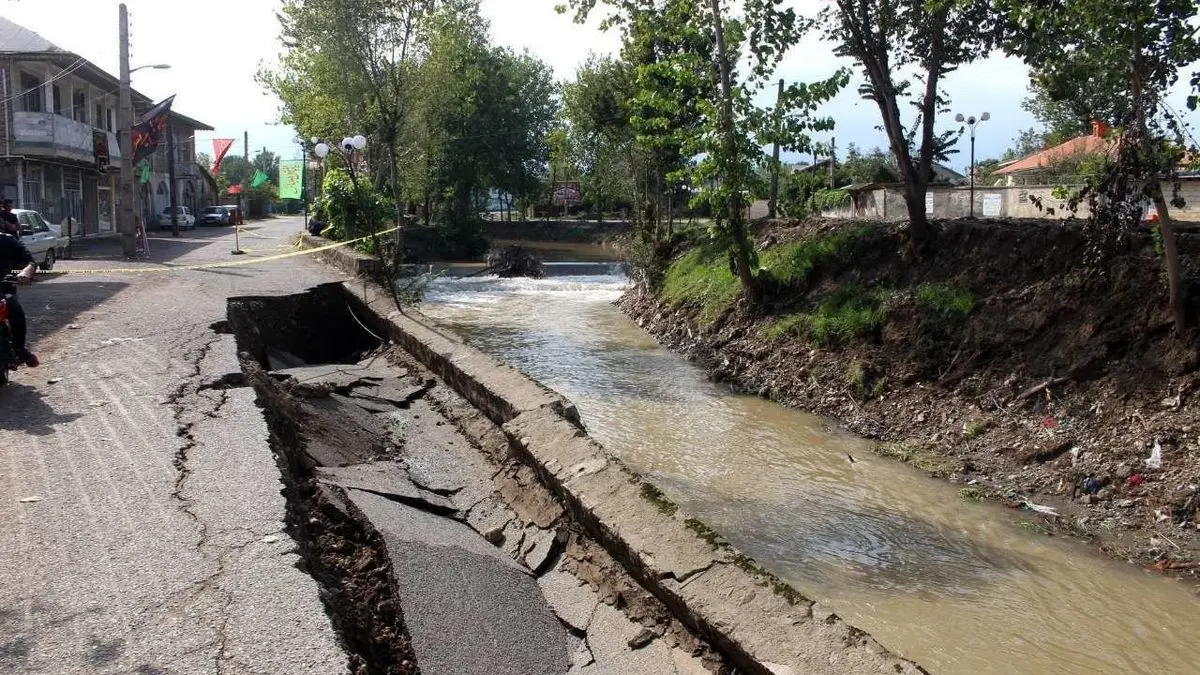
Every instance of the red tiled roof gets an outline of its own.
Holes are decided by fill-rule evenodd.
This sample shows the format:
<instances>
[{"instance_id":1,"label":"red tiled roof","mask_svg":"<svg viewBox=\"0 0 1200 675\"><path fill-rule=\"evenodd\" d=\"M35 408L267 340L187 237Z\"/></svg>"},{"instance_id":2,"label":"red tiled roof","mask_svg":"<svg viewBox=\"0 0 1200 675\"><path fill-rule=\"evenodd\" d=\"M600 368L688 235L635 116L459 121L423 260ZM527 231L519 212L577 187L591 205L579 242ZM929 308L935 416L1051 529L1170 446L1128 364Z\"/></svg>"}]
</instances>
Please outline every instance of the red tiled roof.
<instances>
[{"instance_id":1,"label":"red tiled roof","mask_svg":"<svg viewBox=\"0 0 1200 675\"><path fill-rule=\"evenodd\" d=\"M1048 167L1057 161L1072 157L1101 154L1110 151L1112 145L1110 140L1094 134L1090 134L1072 139L1062 144L1041 151L996 169L993 173L1000 174L1010 174L1036 170Z\"/></svg>"}]
</instances>

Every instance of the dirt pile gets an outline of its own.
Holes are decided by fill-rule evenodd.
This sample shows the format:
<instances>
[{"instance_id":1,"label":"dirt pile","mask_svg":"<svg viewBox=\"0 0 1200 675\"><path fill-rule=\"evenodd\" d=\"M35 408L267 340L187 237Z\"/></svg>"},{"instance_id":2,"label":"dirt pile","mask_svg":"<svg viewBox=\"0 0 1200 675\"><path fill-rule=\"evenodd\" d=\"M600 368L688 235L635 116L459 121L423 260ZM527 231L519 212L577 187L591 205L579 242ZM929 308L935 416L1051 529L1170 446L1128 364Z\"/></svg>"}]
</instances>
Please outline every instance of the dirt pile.
<instances>
[{"instance_id":1,"label":"dirt pile","mask_svg":"<svg viewBox=\"0 0 1200 675\"><path fill-rule=\"evenodd\" d=\"M1114 556L1194 577L1200 552L1200 414L1194 400L1200 383L1196 333L1176 337L1166 305L1161 262L1150 236L1130 235L1102 274L1084 264L1087 237L1071 223L954 221L937 224L938 240L929 257L915 261L903 255L904 227L838 222L763 228L757 242L769 272L766 308L753 313L738 299L716 310L702 299L663 301L671 288L655 295L640 287L621 300L626 312L664 344L706 364L715 378L788 405L836 418L855 432L880 441L879 450L962 485L963 499L995 499L1037 514L1045 531L1090 538ZM1180 246L1185 256L1200 260L1200 238L1186 234Z\"/></svg>"}]
</instances>

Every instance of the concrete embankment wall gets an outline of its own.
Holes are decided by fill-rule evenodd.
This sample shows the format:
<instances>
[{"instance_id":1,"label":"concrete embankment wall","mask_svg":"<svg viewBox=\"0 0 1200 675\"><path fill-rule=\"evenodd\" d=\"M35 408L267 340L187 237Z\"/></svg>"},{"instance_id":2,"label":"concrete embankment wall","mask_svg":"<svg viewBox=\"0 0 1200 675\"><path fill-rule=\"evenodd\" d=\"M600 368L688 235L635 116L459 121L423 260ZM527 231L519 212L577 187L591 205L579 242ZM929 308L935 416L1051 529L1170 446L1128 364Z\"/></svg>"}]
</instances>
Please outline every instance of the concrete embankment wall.
<instances>
[{"instance_id":1,"label":"concrete embankment wall","mask_svg":"<svg viewBox=\"0 0 1200 675\"><path fill-rule=\"evenodd\" d=\"M682 621L723 652L742 672L797 675L827 673L922 673L924 669L893 654L872 639L769 574L728 545L699 522L691 520L586 434L573 403L517 371L433 328L428 320L415 312L397 312L388 293L373 284L357 281L342 285L357 315L367 317L374 328L410 353L504 430L514 454L528 464L583 528ZM326 257L338 257L339 248Z\"/></svg>"}]
</instances>

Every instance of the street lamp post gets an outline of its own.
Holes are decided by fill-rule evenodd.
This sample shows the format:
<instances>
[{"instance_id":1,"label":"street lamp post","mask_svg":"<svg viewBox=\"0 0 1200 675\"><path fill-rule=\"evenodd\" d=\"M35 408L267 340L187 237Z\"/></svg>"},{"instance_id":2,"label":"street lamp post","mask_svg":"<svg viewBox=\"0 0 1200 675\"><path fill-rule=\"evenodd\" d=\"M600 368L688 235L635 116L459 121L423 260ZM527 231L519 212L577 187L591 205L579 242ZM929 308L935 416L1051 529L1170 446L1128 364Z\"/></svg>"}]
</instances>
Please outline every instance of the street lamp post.
<instances>
[{"instance_id":1,"label":"street lamp post","mask_svg":"<svg viewBox=\"0 0 1200 675\"><path fill-rule=\"evenodd\" d=\"M955 120L960 123L966 123L969 129L970 139L970 168L969 172L970 188L969 217L974 218L975 167L975 150L976 128L979 123L990 120L990 115L988 112L984 112L978 119L974 116L965 117L961 113L956 115Z\"/></svg>"},{"instance_id":2,"label":"street lamp post","mask_svg":"<svg viewBox=\"0 0 1200 675\"><path fill-rule=\"evenodd\" d=\"M363 135L359 134L352 137L343 138L338 147L345 158L355 194L351 202L350 225L356 232L357 228L355 221L357 217L356 203L358 198L358 184L355 163L355 153L360 152L366 148L367 140ZM331 150L330 145L314 137L314 154L323 162Z\"/></svg>"}]
</instances>

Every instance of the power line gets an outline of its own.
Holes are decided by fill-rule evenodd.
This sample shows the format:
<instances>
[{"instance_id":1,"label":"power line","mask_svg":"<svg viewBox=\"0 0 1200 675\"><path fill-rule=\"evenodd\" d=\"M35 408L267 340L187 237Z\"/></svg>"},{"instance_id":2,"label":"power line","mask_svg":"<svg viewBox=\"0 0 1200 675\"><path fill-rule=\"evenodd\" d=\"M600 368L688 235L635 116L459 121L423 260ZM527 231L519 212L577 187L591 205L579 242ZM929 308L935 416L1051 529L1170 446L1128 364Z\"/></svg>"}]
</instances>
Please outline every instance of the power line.
<instances>
[{"instance_id":1,"label":"power line","mask_svg":"<svg viewBox=\"0 0 1200 675\"><path fill-rule=\"evenodd\" d=\"M86 62L81 56L72 64L47 81L40 83L36 86L16 94L4 99L0 99L0 104L5 104L13 102L21 98L30 93L37 91L46 85L51 84L71 74L80 68Z\"/></svg>"}]
</instances>

